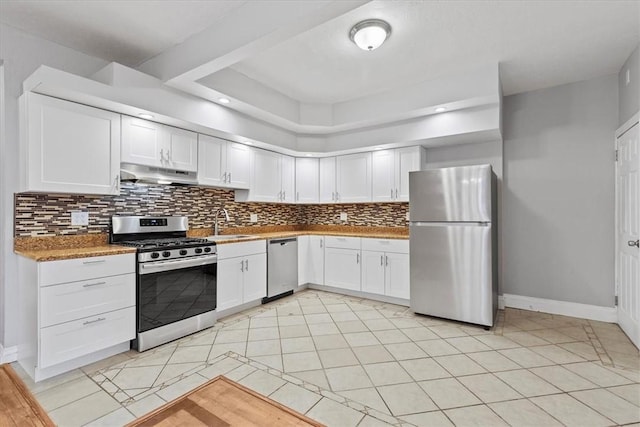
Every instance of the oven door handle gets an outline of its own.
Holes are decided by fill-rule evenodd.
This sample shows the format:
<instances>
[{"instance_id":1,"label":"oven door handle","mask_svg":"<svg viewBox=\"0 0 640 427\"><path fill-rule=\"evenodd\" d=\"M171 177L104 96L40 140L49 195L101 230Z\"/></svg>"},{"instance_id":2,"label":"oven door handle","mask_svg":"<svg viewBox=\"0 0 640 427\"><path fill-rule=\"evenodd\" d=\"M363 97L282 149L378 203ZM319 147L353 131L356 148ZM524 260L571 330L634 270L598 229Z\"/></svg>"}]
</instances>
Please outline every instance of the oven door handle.
<instances>
[{"instance_id":1,"label":"oven door handle","mask_svg":"<svg viewBox=\"0 0 640 427\"><path fill-rule=\"evenodd\" d=\"M148 274L185 268L201 266L216 263L217 261L217 255L207 255L209 256L197 257L173 261L156 262L152 263L140 264L139 273L141 275Z\"/></svg>"}]
</instances>

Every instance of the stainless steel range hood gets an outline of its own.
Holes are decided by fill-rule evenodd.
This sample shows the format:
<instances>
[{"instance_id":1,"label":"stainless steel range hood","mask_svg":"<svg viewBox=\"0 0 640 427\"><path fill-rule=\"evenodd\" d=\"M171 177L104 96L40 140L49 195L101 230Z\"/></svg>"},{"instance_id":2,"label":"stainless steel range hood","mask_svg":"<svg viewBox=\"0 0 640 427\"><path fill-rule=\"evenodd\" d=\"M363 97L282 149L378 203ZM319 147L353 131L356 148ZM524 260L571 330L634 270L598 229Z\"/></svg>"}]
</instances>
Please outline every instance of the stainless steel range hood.
<instances>
[{"instance_id":1,"label":"stainless steel range hood","mask_svg":"<svg viewBox=\"0 0 640 427\"><path fill-rule=\"evenodd\" d=\"M121 181L155 184L168 184L191 185L197 185L197 172L192 172L184 171L137 165L125 163L121 163Z\"/></svg>"}]
</instances>

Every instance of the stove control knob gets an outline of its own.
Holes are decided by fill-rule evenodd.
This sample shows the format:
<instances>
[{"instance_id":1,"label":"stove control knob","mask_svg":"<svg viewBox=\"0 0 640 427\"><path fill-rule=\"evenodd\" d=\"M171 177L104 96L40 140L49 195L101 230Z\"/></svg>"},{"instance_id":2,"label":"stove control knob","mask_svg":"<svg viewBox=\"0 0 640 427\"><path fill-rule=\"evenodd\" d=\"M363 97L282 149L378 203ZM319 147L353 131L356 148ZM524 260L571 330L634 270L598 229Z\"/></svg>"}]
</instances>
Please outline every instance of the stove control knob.
<instances>
[{"instance_id":1,"label":"stove control knob","mask_svg":"<svg viewBox=\"0 0 640 427\"><path fill-rule=\"evenodd\" d=\"M179 251L180 255L187 255L187 250L183 249Z\"/></svg>"},{"instance_id":2,"label":"stove control knob","mask_svg":"<svg viewBox=\"0 0 640 427\"><path fill-rule=\"evenodd\" d=\"M160 254L157 252L152 252L154 253L150 253L152 254L150 255L152 259L154 259L159 258Z\"/></svg>"},{"instance_id":3,"label":"stove control knob","mask_svg":"<svg viewBox=\"0 0 640 427\"><path fill-rule=\"evenodd\" d=\"M164 251L162 254L163 258L164 256L165 258L170 256L172 254L168 251Z\"/></svg>"},{"instance_id":4,"label":"stove control knob","mask_svg":"<svg viewBox=\"0 0 640 427\"><path fill-rule=\"evenodd\" d=\"M207 253L211 252L211 248L209 247L205 247L204 250L205 253Z\"/></svg>"},{"instance_id":5,"label":"stove control knob","mask_svg":"<svg viewBox=\"0 0 640 427\"><path fill-rule=\"evenodd\" d=\"M199 253L198 254L202 253L203 249L202 251L202 248L196 248L195 251L195 253Z\"/></svg>"}]
</instances>

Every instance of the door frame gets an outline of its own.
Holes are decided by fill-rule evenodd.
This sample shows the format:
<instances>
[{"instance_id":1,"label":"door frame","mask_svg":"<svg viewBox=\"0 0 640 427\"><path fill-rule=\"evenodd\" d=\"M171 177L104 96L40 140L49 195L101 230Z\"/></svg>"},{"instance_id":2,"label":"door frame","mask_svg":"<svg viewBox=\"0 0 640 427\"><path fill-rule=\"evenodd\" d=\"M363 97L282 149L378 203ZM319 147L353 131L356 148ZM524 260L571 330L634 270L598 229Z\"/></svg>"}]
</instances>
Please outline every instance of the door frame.
<instances>
[{"instance_id":1,"label":"door frame","mask_svg":"<svg viewBox=\"0 0 640 427\"><path fill-rule=\"evenodd\" d=\"M640 117L640 111L635 114L615 131L614 140L614 166L614 231L614 293L616 300L616 314L619 325L619 320L618 303L617 299L619 295L619 257L618 250L619 238L618 234L619 218L619 202L618 173L617 151L618 149L618 140L620 137L634 126L639 123Z\"/></svg>"}]
</instances>

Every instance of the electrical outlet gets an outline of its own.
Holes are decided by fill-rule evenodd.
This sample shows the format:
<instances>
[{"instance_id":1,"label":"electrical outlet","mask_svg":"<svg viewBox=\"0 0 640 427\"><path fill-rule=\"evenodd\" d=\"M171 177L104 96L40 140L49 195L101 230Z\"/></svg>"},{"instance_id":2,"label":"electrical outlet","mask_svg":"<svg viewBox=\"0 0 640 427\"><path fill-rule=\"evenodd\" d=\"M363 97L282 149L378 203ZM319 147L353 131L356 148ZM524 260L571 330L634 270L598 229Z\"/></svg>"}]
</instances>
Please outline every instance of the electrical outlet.
<instances>
[{"instance_id":1,"label":"electrical outlet","mask_svg":"<svg viewBox=\"0 0 640 427\"><path fill-rule=\"evenodd\" d=\"M89 223L89 216L88 212L77 211L75 212L71 212L71 225L74 226L87 226Z\"/></svg>"},{"instance_id":2,"label":"electrical outlet","mask_svg":"<svg viewBox=\"0 0 640 427\"><path fill-rule=\"evenodd\" d=\"M346 212L341 212L340 215L340 220L343 221L347 221L347 219L348 217Z\"/></svg>"},{"instance_id":3,"label":"electrical outlet","mask_svg":"<svg viewBox=\"0 0 640 427\"><path fill-rule=\"evenodd\" d=\"M250 214L250 222L254 223L258 222L258 215L256 214Z\"/></svg>"}]
</instances>

